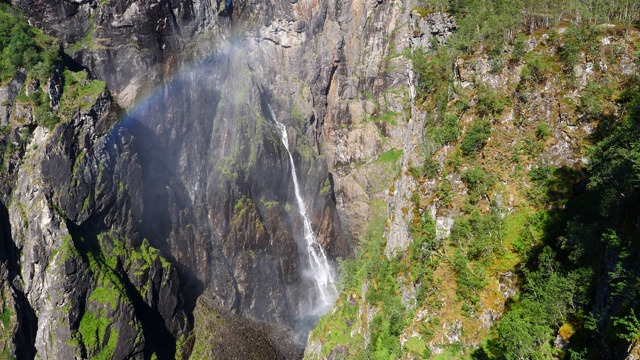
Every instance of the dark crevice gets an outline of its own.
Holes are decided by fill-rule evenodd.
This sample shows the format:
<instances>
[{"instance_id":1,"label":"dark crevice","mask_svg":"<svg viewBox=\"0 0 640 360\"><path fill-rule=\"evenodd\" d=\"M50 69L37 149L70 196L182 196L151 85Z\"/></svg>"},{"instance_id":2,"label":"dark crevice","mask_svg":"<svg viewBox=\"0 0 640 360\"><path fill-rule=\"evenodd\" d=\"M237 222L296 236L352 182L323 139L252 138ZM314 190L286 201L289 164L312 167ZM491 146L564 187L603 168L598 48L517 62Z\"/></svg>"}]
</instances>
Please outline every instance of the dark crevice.
<instances>
[{"instance_id":1,"label":"dark crevice","mask_svg":"<svg viewBox=\"0 0 640 360\"><path fill-rule=\"evenodd\" d=\"M12 285L14 293L14 299L18 308L21 312L17 314L18 322L18 329L14 336L14 340L16 347L16 357L19 359L33 359L36 353L35 342L37 327L37 318L34 310L20 287L13 285L22 281L19 277L20 267L19 263L20 252L13 239L11 231L11 225L8 210L4 204L0 201L0 262L7 264L8 276L8 280Z\"/></svg>"},{"instance_id":2,"label":"dark crevice","mask_svg":"<svg viewBox=\"0 0 640 360\"><path fill-rule=\"evenodd\" d=\"M275 120L272 115L270 109L270 100L264 89L261 84L258 84L259 93L260 97L260 105L263 117L275 125Z\"/></svg>"},{"instance_id":3,"label":"dark crevice","mask_svg":"<svg viewBox=\"0 0 640 360\"><path fill-rule=\"evenodd\" d=\"M330 196L332 201L334 205L337 203L335 192L335 188L333 175L330 171L328 174L328 178L330 186Z\"/></svg>"},{"instance_id":4,"label":"dark crevice","mask_svg":"<svg viewBox=\"0 0 640 360\"><path fill-rule=\"evenodd\" d=\"M73 72L78 72L84 70L88 70L87 68L83 66L70 56L66 53L63 51L61 51L62 60L66 68L67 68Z\"/></svg>"},{"instance_id":5,"label":"dark crevice","mask_svg":"<svg viewBox=\"0 0 640 360\"><path fill-rule=\"evenodd\" d=\"M173 9L171 5L171 1L167 0L166 5L168 9L168 12L170 16L172 23L176 33L180 36L181 36L181 29L178 23Z\"/></svg>"}]
</instances>

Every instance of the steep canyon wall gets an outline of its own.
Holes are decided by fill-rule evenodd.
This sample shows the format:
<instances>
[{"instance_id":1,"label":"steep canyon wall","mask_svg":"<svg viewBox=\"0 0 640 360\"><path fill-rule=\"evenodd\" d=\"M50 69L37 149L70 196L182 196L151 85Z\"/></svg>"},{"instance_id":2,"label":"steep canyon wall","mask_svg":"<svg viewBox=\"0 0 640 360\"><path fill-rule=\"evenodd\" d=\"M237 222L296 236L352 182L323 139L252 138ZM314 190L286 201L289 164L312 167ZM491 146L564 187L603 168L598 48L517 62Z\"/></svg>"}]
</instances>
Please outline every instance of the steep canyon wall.
<instances>
[{"instance_id":1,"label":"steep canyon wall","mask_svg":"<svg viewBox=\"0 0 640 360\"><path fill-rule=\"evenodd\" d=\"M404 149L404 163L408 163L419 136L420 120L411 112L410 95L413 77L407 50L417 41L426 46L432 38L441 42L456 28L451 19L436 13L425 18L411 13L411 2L353 1L234 1L232 12L219 15L225 4L199 2L114 1L13 1L13 5L25 12L31 24L60 40L65 66L73 71L87 70L92 78L105 80L107 92L86 101L92 104L50 130L19 119L19 104L10 98L7 106L14 142L19 149L8 161L2 202L6 208L4 222L12 228L2 237L7 250L5 284L17 317L12 354L23 352L45 358L94 356L102 351L116 351L116 357L169 353L188 354L193 344L193 311L201 309L196 300L204 291L218 310L299 330L308 330L317 315L307 318L312 287L303 255L301 222L296 215L290 166L268 106L289 129L294 158L315 232L331 259L348 256L370 218L386 209L388 183L396 169L377 158L391 148ZM98 331L94 339L88 337L93 325ZM22 79L17 91L28 86ZM407 229L400 219L397 228Z\"/></svg>"}]
</instances>

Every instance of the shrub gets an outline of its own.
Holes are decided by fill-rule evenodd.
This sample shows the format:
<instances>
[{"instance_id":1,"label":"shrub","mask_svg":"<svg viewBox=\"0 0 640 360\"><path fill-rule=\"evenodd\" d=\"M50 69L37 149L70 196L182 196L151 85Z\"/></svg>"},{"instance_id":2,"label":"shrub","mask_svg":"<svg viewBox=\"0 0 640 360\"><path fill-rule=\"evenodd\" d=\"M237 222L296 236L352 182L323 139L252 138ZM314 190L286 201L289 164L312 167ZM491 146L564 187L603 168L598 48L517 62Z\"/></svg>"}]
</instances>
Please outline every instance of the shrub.
<instances>
[{"instance_id":1,"label":"shrub","mask_svg":"<svg viewBox=\"0 0 640 360\"><path fill-rule=\"evenodd\" d=\"M491 130L491 126L488 120L483 119L481 120L477 120L472 124L470 128L465 135L461 143L461 148L463 155L468 156L473 155L482 150L486 143L490 135Z\"/></svg>"},{"instance_id":2,"label":"shrub","mask_svg":"<svg viewBox=\"0 0 640 360\"><path fill-rule=\"evenodd\" d=\"M485 196L493 185L493 180L489 173L488 173L480 166L475 166L472 168L470 168L461 174L461 179L467 186L469 190L470 201L474 203L478 202L482 196Z\"/></svg>"},{"instance_id":3,"label":"shrub","mask_svg":"<svg viewBox=\"0 0 640 360\"><path fill-rule=\"evenodd\" d=\"M523 34L518 34L518 35L515 40L512 53L511 56L511 61L513 62L517 62L521 61L524 57L526 53L526 41L527 37Z\"/></svg>"},{"instance_id":4,"label":"shrub","mask_svg":"<svg viewBox=\"0 0 640 360\"><path fill-rule=\"evenodd\" d=\"M613 107L611 103L611 99L615 90L606 84L601 84L594 82L589 82L586 86L580 98L579 111L591 118L595 118L600 116L607 111L609 107Z\"/></svg>"},{"instance_id":5,"label":"shrub","mask_svg":"<svg viewBox=\"0 0 640 360\"><path fill-rule=\"evenodd\" d=\"M441 244L440 241L436 240L436 230L435 223L431 217L427 214L423 214L419 220L414 222L411 227L411 233L413 240L409 247L412 261L414 262L418 261L423 262L431 253L439 248Z\"/></svg>"},{"instance_id":6,"label":"shrub","mask_svg":"<svg viewBox=\"0 0 640 360\"><path fill-rule=\"evenodd\" d=\"M477 303L479 300L477 293L486 286L486 278L480 266L475 268L474 272L469 265L466 257L462 251L459 248L450 260L450 263L456 275L456 294L463 299L469 301L473 304Z\"/></svg>"},{"instance_id":7,"label":"shrub","mask_svg":"<svg viewBox=\"0 0 640 360\"><path fill-rule=\"evenodd\" d=\"M546 139L550 134L550 131L548 125L545 123L541 123L538 127L536 131L536 135L537 139L542 140Z\"/></svg>"},{"instance_id":8,"label":"shrub","mask_svg":"<svg viewBox=\"0 0 640 360\"><path fill-rule=\"evenodd\" d=\"M476 108L477 113L481 116L494 116L502 112L506 104L504 100L492 89L489 87L483 86L478 90L478 94Z\"/></svg>"},{"instance_id":9,"label":"shrub","mask_svg":"<svg viewBox=\"0 0 640 360\"><path fill-rule=\"evenodd\" d=\"M585 26L572 26L568 28L564 35L565 42L558 48L558 55L564 66L565 73L569 75L572 82L575 81L574 69L581 56L581 52L585 50L586 56L595 57L599 50L599 40L600 32L596 26L588 25Z\"/></svg>"},{"instance_id":10,"label":"shrub","mask_svg":"<svg viewBox=\"0 0 640 360\"><path fill-rule=\"evenodd\" d=\"M24 68L34 76L42 81L46 80L56 64L60 62L60 57L58 53L58 43L52 38L44 35L41 31L29 26L23 16L6 4L0 4L0 59L0 82L5 81L13 77L19 68Z\"/></svg>"},{"instance_id":11,"label":"shrub","mask_svg":"<svg viewBox=\"0 0 640 360\"><path fill-rule=\"evenodd\" d=\"M436 136L440 139L442 144L446 144L453 143L457 141L460 134L459 121L458 117L454 114L446 113L443 118L441 122L441 126L437 128L437 134L440 136Z\"/></svg>"},{"instance_id":12,"label":"shrub","mask_svg":"<svg viewBox=\"0 0 640 360\"><path fill-rule=\"evenodd\" d=\"M525 81L540 84L550 77L556 70L557 66L553 58L543 54L533 54L535 55L528 56L526 60L526 66L522 69L521 78Z\"/></svg>"},{"instance_id":13,"label":"shrub","mask_svg":"<svg viewBox=\"0 0 640 360\"><path fill-rule=\"evenodd\" d=\"M434 178L437 176L440 169L439 164L429 156L427 156L424 161L423 165L422 172L424 176L430 178Z\"/></svg>"},{"instance_id":14,"label":"shrub","mask_svg":"<svg viewBox=\"0 0 640 360\"><path fill-rule=\"evenodd\" d=\"M505 234L504 225L504 221L498 212L494 211L485 215L475 212L469 216L462 216L457 218L451 230L451 241L458 247L464 251L469 259L485 262L491 259L493 255L502 251L502 245Z\"/></svg>"},{"instance_id":15,"label":"shrub","mask_svg":"<svg viewBox=\"0 0 640 360\"><path fill-rule=\"evenodd\" d=\"M417 96L424 97L429 94L435 94L443 85L448 83L449 78L451 71L451 58L444 52L439 52L434 56L429 56L421 49L414 52L412 59L413 66L418 76Z\"/></svg>"}]
</instances>

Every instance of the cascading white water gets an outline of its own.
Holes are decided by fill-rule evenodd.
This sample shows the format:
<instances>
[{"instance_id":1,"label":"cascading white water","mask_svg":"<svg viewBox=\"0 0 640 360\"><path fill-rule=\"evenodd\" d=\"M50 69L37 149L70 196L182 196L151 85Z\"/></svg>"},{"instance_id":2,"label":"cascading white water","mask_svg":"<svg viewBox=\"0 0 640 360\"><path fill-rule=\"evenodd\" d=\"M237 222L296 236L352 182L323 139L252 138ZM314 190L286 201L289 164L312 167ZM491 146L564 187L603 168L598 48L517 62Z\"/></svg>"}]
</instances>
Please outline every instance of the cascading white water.
<instances>
[{"instance_id":1,"label":"cascading white water","mask_svg":"<svg viewBox=\"0 0 640 360\"><path fill-rule=\"evenodd\" d=\"M316 237L313 231L310 220L306 214L305 204L300 192L295 164L291 152L289 148L288 137L286 126L278 121L270 105L268 106L272 117L281 133L281 138L289 156L291 167L291 174L293 179L295 195L300 215L304 224L304 237L312 278L315 283L322 305L322 309L327 309L335 301L337 294L333 272L322 246L316 241Z\"/></svg>"}]
</instances>

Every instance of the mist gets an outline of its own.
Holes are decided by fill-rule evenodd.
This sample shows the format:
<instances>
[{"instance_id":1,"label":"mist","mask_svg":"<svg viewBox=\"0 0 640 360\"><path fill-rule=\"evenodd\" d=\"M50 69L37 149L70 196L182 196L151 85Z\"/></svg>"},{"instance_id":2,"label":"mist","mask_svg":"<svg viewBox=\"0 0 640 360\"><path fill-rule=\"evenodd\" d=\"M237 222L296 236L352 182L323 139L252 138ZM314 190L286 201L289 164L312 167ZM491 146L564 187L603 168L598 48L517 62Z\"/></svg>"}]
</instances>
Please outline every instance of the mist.
<instances>
[{"instance_id":1,"label":"mist","mask_svg":"<svg viewBox=\"0 0 640 360\"><path fill-rule=\"evenodd\" d=\"M335 285L337 274L334 258L346 255L328 244L343 241L333 227L336 219L332 194L321 194L320 189L329 177L326 166L306 137L307 121L293 118L290 101L278 91L282 77L276 75L275 49L272 42L259 40L252 34L237 34L232 38L213 44L207 42L199 44L192 61L184 64L164 83L146 94L129 110L117 128L127 128L135 138L136 150L143 168L142 188L144 205L141 227L143 236L178 265L188 306L193 308L198 297L207 290L213 293L228 311L260 321L284 325L295 330L301 346L314 325L332 306L338 295Z\"/></svg>"}]
</instances>

